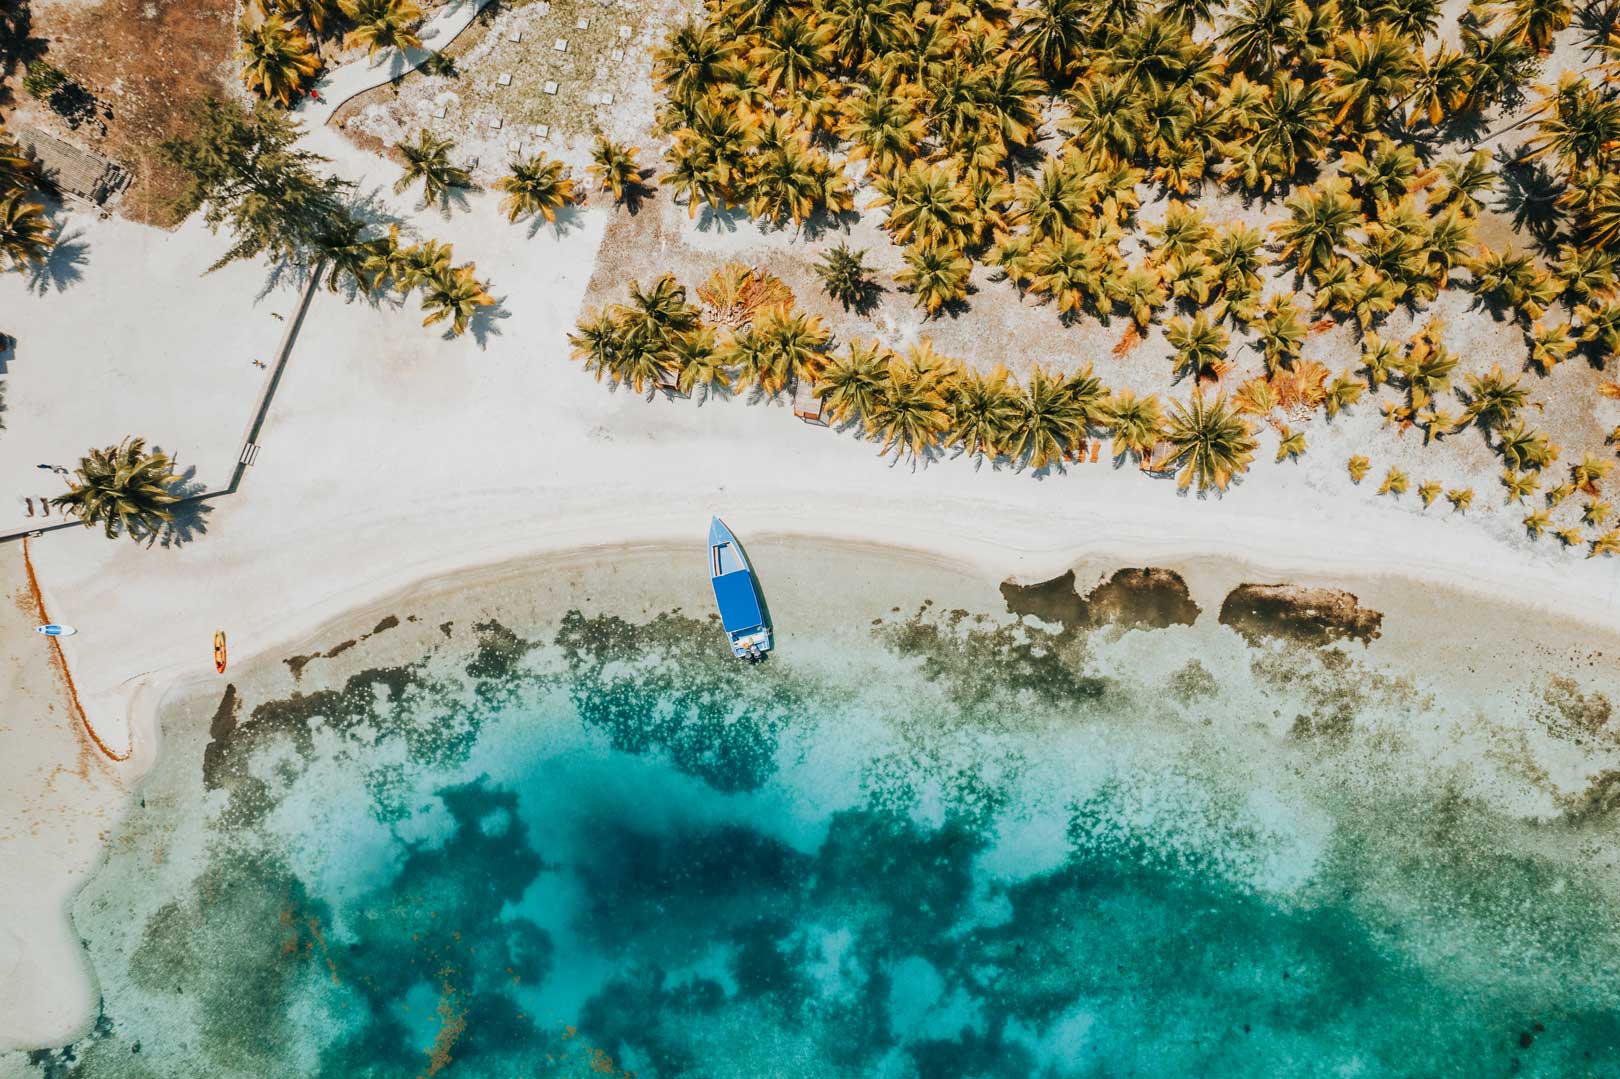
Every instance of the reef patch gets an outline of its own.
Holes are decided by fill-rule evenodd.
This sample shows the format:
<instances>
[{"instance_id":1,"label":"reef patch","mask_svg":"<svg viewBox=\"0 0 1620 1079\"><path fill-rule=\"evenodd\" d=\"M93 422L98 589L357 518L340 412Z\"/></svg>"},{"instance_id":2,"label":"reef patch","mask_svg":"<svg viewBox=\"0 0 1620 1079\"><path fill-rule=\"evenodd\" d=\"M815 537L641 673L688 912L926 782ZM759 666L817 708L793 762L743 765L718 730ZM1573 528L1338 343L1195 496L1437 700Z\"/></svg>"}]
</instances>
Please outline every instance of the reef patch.
<instances>
[{"instance_id":1,"label":"reef patch","mask_svg":"<svg viewBox=\"0 0 1620 1079\"><path fill-rule=\"evenodd\" d=\"M1081 596L1076 589L1076 574L1072 569L1051 580L1022 586L1008 579L999 587L1009 612L1019 616L1032 615L1040 620L1061 625L1071 631L1113 624L1122 628L1158 628L1192 624L1201 612L1180 574L1166 568L1122 568Z\"/></svg>"},{"instance_id":2,"label":"reef patch","mask_svg":"<svg viewBox=\"0 0 1620 1079\"><path fill-rule=\"evenodd\" d=\"M1233 589L1224 600L1219 615L1219 622L1237 632L1253 645L1272 637L1312 645L1326 644L1349 638L1367 643L1380 635L1383 614L1362 606L1355 594L1339 589L1279 584L1244 583Z\"/></svg>"}]
</instances>

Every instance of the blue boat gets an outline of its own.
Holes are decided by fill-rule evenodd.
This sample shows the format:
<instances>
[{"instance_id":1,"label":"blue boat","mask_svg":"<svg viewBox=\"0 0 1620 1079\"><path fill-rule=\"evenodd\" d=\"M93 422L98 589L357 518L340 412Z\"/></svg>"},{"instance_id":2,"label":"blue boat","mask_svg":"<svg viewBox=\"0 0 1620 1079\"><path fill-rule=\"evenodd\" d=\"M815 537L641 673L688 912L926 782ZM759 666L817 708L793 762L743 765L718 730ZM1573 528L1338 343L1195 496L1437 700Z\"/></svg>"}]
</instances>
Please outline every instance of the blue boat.
<instances>
[{"instance_id":1,"label":"blue boat","mask_svg":"<svg viewBox=\"0 0 1620 1079\"><path fill-rule=\"evenodd\" d=\"M772 648L771 628L765 615L751 565L736 538L719 518L712 519L709 537L711 579L723 626L735 657L758 661Z\"/></svg>"}]
</instances>

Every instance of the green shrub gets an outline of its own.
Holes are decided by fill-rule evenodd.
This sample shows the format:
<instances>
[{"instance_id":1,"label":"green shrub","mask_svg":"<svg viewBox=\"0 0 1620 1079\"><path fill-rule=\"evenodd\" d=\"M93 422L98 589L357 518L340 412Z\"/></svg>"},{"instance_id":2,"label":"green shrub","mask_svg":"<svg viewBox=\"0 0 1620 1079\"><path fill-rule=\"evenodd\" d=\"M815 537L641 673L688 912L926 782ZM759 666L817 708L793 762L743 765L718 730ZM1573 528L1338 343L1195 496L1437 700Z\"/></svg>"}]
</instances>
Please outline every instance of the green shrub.
<instances>
[{"instance_id":1,"label":"green shrub","mask_svg":"<svg viewBox=\"0 0 1620 1079\"><path fill-rule=\"evenodd\" d=\"M45 101L68 82L67 76L59 69L42 59L36 59L28 63L23 80L24 87L30 95L39 100Z\"/></svg>"}]
</instances>

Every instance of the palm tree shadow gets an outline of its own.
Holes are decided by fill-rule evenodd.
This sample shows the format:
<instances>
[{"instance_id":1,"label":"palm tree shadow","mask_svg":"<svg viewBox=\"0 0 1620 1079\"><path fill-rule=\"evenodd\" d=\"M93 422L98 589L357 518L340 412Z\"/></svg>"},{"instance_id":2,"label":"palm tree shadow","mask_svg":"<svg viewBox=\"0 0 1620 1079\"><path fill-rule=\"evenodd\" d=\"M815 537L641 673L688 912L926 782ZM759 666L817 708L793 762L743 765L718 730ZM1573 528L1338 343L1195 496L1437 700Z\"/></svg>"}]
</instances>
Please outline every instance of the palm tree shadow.
<instances>
[{"instance_id":1,"label":"palm tree shadow","mask_svg":"<svg viewBox=\"0 0 1620 1079\"><path fill-rule=\"evenodd\" d=\"M213 512L213 507L205 498L206 486L196 480L196 466L188 466L172 489L183 500L171 506L172 519L153 532L148 539L147 546L157 545L163 548L179 547L207 533L207 516Z\"/></svg>"},{"instance_id":2,"label":"palm tree shadow","mask_svg":"<svg viewBox=\"0 0 1620 1079\"><path fill-rule=\"evenodd\" d=\"M636 171L634 178L623 184L622 197L618 200L632 217L638 214L646 203L656 196L655 187L648 182L655 172L653 168L643 168Z\"/></svg>"},{"instance_id":3,"label":"palm tree shadow","mask_svg":"<svg viewBox=\"0 0 1620 1079\"><path fill-rule=\"evenodd\" d=\"M301 291L314 271L314 265L301 261L280 261L271 265L261 288L255 296L255 303L261 302L285 285L291 288L294 293Z\"/></svg>"},{"instance_id":4,"label":"palm tree shadow","mask_svg":"<svg viewBox=\"0 0 1620 1079\"><path fill-rule=\"evenodd\" d=\"M503 335L498 322L511 318L511 313L506 307L503 299L498 299L494 305L478 307L469 321L468 329L480 349L487 348L489 338ZM447 332L444 338L448 339L453 335Z\"/></svg>"},{"instance_id":5,"label":"palm tree shadow","mask_svg":"<svg viewBox=\"0 0 1620 1079\"><path fill-rule=\"evenodd\" d=\"M713 401L722 402L729 402L737 396L737 390L732 386L722 386L717 383L707 383L700 393L690 395L695 401L697 407L701 408Z\"/></svg>"},{"instance_id":6,"label":"palm tree shadow","mask_svg":"<svg viewBox=\"0 0 1620 1079\"><path fill-rule=\"evenodd\" d=\"M801 234L806 241L814 242L824 237L827 233L835 231L848 234L852 226L860 221L860 214L854 210L829 212L824 206L812 213L804 222L801 228Z\"/></svg>"},{"instance_id":7,"label":"palm tree shadow","mask_svg":"<svg viewBox=\"0 0 1620 1079\"><path fill-rule=\"evenodd\" d=\"M1556 201L1564 188L1544 164L1498 153L1501 198L1497 208L1510 215L1515 231L1529 231L1539 249L1549 252L1555 248L1560 222Z\"/></svg>"},{"instance_id":8,"label":"palm tree shadow","mask_svg":"<svg viewBox=\"0 0 1620 1079\"><path fill-rule=\"evenodd\" d=\"M393 210L385 200L383 184L373 185L367 192L353 194L346 207L349 213L368 225L381 227L385 229L391 226L398 225L404 228L406 224L406 219Z\"/></svg>"},{"instance_id":9,"label":"palm tree shadow","mask_svg":"<svg viewBox=\"0 0 1620 1079\"><path fill-rule=\"evenodd\" d=\"M568 205L556 209L554 213L555 219L549 222L542 214L533 214L527 227L526 239L533 239L549 226L554 237L559 239L583 229L580 207Z\"/></svg>"},{"instance_id":10,"label":"palm tree shadow","mask_svg":"<svg viewBox=\"0 0 1620 1079\"><path fill-rule=\"evenodd\" d=\"M744 208L737 207L729 207L722 211L715 209L712 205L705 204L697 217L697 228L701 233L716 230L732 233L736 232L740 222L747 222L751 217Z\"/></svg>"},{"instance_id":11,"label":"palm tree shadow","mask_svg":"<svg viewBox=\"0 0 1620 1079\"><path fill-rule=\"evenodd\" d=\"M476 185L469 184L465 186L449 186L438 199L423 203L423 209L435 209L441 218L447 221L451 219L453 211L468 212L471 208L471 204L467 197L468 193L480 190Z\"/></svg>"},{"instance_id":12,"label":"palm tree shadow","mask_svg":"<svg viewBox=\"0 0 1620 1079\"><path fill-rule=\"evenodd\" d=\"M89 245L81 239L84 231L78 230L70 234L66 232L67 222L57 222L51 238L51 246L43 259L29 265L27 287L34 294L43 296L53 291L61 292L82 279Z\"/></svg>"}]
</instances>

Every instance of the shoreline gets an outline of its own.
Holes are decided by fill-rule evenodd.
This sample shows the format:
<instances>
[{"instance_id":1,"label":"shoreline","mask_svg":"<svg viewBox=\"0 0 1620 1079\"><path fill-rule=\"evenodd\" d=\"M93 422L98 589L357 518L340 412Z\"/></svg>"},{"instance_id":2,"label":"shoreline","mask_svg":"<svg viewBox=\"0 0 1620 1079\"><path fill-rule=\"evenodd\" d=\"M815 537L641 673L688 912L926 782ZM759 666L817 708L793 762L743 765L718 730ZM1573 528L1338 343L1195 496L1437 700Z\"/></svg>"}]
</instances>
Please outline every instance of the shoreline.
<instances>
[{"instance_id":1,"label":"shoreline","mask_svg":"<svg viewBox=\"0 0 1620 1079\"><path fill-rule=\"evenodd\" d=\"M1217 617L1225 592L1240 583L1281 583L1342 588L1385 615L1383 635L1365 648L1371 663L1403 663L1443 678L1449 671L1429 669L1409 649L1434 636L1414 608L1427 602L1478 607L1468 625L1520 625L1527 617L1564 628L1567 646L1588 642L1594 628L1620 643L1620 620L1584 620L1558 609L1543 592L1540 603L1489 594L1473 574L1423 575L1424 562L1371 564L1365 560L1273 559L1211 551L1212 544L1160 538L1122 547L1108 542L1031 544L1015 554L1008 545L960 535L941 543L921 528L887 540L872 529L811 532L790 515L770 517L758 506L734 506L729 517L756 548L772 543L831 547L839 557L918 563L933 570L958 573L990 594L1006 579L1029 585L1076 569L1076 592L1085 594L1094 576L1129 566L1168 569L1181 575L1201 610L1199 624ZM327 646L342 627L368 625L413 603L431 604L468 590L488 589L581 565L602 566L617 558L660 558L697 550L696 540L644 517L635 537L608 542L604 532L583 526L551 533L518 554L495 548L480 549L478 556L419 561L356 586L330 593L323 601L283 620L273 635L233 662L233 670L252 673L301 650ZM129 763L118 768L124 792L111 810L114 820L127 812L162 748L161 717L174 700L211 683L228 681L177 662L123 682L116 697L134 737L136 751ZM93 1020L100 993L90 971L77 1000L57 1005L82 1017L70 1033L47 1040L60 1045L80 1037ZM63 894L57 920L71 931L71 904L107 855L102 848ZM36 1047L47 1042L22 1039L23 1030L6 1031L7 1047ZM1491 638L1511 660L1512 639ZM1527 660L1525 667L1545 668L1549 661L1544 655ZM692 555L689 576L701 577L701 559ZM103 694L99 708L106 709L114 698ZM1546 628L1535 639L1546 644ZM1521 596L1533 592L1526 581Z\"/></svg>"}]
</instances>

